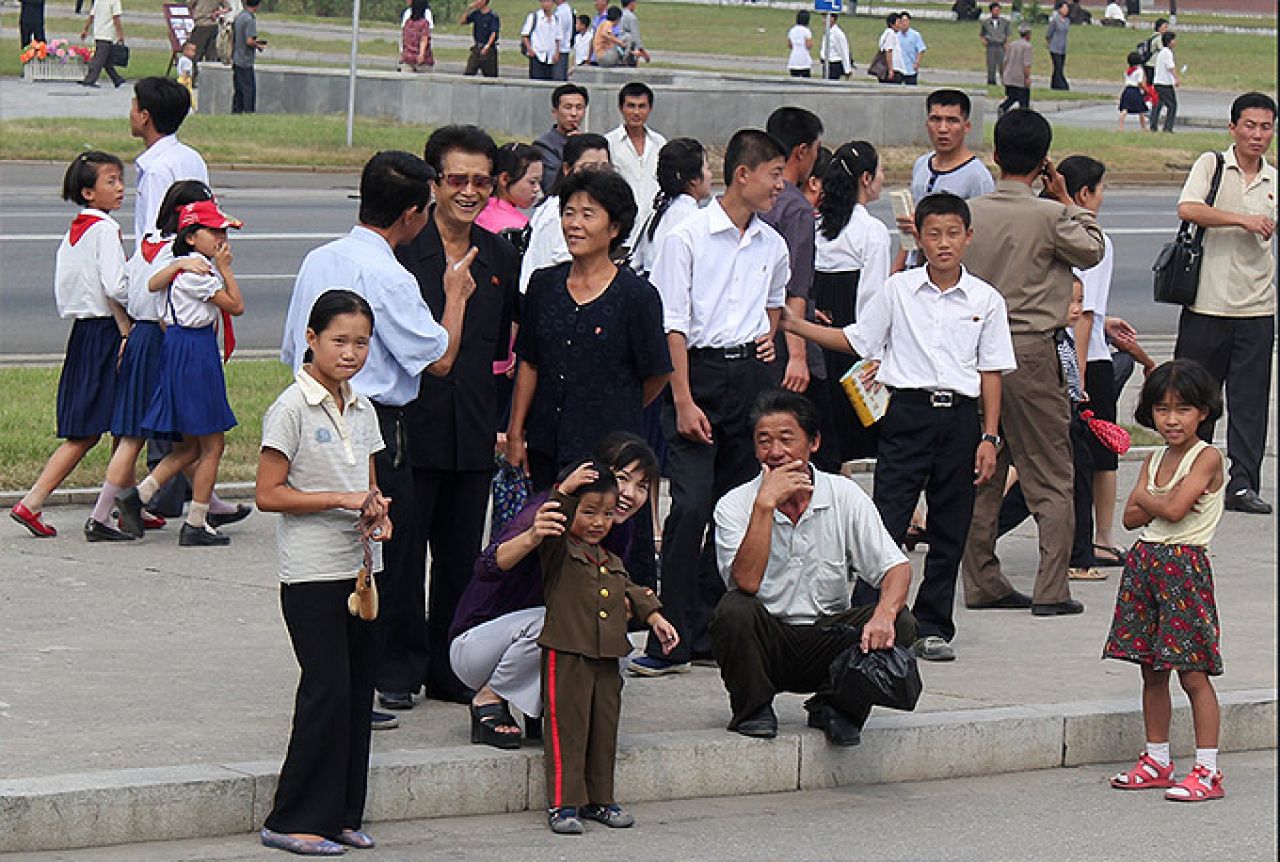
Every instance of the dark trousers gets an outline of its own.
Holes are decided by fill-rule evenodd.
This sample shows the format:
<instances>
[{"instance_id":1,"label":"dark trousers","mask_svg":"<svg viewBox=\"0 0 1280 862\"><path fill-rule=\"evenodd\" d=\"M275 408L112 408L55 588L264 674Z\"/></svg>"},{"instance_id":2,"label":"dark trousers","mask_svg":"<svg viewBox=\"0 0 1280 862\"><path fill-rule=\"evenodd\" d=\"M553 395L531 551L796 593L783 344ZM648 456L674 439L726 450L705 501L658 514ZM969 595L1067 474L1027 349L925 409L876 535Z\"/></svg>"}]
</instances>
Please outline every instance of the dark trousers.
<instances>
[{"instance_id":1,"label":"dark trousers","mask_svg":"<svg viewBox=\"0 0 1280 862\"><path fill-rule=\"evenodd\" d=\"M953 610L957 576L972 515L975 496L973 481L974 458L981 433L977 404L974 399L958 400L952 408L931 407L927 393L901 389L893 393L886 415L880 421L873 499L888 532L899 545L904 541L920 494L923 490L927 504L928 552L912 612L918 624L919 636L938 636L950 641L955 633ZM855 605L876 604L880 592L859 579L853 598Z\"/></svg>"},{"instance_id":2,"label":"dark trousers","mask_svg":"<svg viewBox=\"0 0 1280 862\"><path fill-rule=\"evenodd\" d=\"M254 66L233 66L233 91L232 110L233 114L256 112L256 80Z\"/></svg>"},{"instance_id":3,"label":"dark trousers","mask_svg":"<svg viewBox=\"0 0 1280 862\"><path fill-rule=\"evenodd\" d=\"M355 579L281 585L282 611L301 672L288 751L281 772L272 811L265 821L266 828L283 833L312 833L334 838L344 829L360 829L364 813L370 744L370 724L373 689L374 625L349 614L346 602L355 585Z\"/></svg>"},{"instance_id":4,"label":"dark trousers","mask_svg":"<svg viewBox=\"0 0 1280 862\"><path fill-rule=\"evenodd\" d=\"M1154 85L1158 99L1151 112L1150 127L1152 132L1158 131L1159 118L1163 111L1165 115L1164 126L1164 132L1172 132L1176 119L1178 103L1175 87L1167 85Z\"/></svg>"},{"instance_id":5,"label":"dark trousers","mask_svg":"<svg viewBox=\"0 0 1280 862\"><path fill-rule=\"evenodd\" d=\"M1275 333L1274 317L1229 318L1204 315L1185 309L1181 312L1174 357L1194 360L1203 365L1220 385L1224 384L1229 417L1227 432L1227 449L1230 465L1227 493L1232 494L1245 489L1260 491L1262 463L1267 435L1268 401L1271 388L1271 356ZM1212 442L1216 422L1207 422L1200 425L1199 434L1202 439ZM1202 278L1213 278L1207 271Z\"/></svg>"},{"instance_id":6,"label":"dark trousers","mask_svg":"<svg viewBox=\"0 0 1280 862\"><path fill-rule=\"evenodd\" d=\"M789 69L790 76L796 78L811 78L811 69Z\"/></svg>"},{"instance_id":7,"label":"dark trousers","mask_svg":"<svg viewBox=\"0 0 1280 862\"><path fill-rule=\"evenodd\" d=\"M1069 566L1076 568L1087 568L1097 563L1093 550L1093 495L1094 461L1089 439L1092 435L1083 421L1077 417L1072 420L1070 430L1074 476L1073 483L1073 503L1075 523ZM1005 495L999 513L997 534L1001 536L1017 527L1031 515L1019 481L1013 484Z\"/></svg>"},{"instance_id":8,"label":"dark trousers","mask_svg":"<svg viewBox=\"0 0 1280 862\"><path fill-rule=\"evenodd\" d=\"M654 658L685 662L706 646L707 627L714 604L706 600L724 588L714 567L714 544L709 530L714 503L727 491L750 480L760 469L754 455L749 413L757 397L767 384L765 365L753 358L728 360L714 351L689 350L689 377L693 399L706 416L712 428L710 445L689 441L677 433L674 405L667 394L663 412L663 427L668 446L671 505L664 527L660 577L663 613L681 635L680 643L670 655L664 655L658 639L650 635L645 652Z\"/></svg>"},{"instance_id":9,"label":"dark trousers","mask_svg":"<svg viewBox=\"0 0 1280 862\"><path fill-rule=\"evenodd\" d=\"M552 79L559 81L567 81L568 77L568 62L570 52L562 50L560 57L553 65L553 72Z\"/></svg>"},{"instance_id":10,"label":"dark trousers","mask_svg":"<svg viewBox=\"0 0 1280 862\"><path fill-rule=\"evenodd\" d=\"M470 50L464 69L464 75L473 76L478 73L485 77L498 77L498 52L496 48L491 48L486 55L481 53L481 46L473 45Z\"/></svg>"},{"instance_id":11,"label":"dark trousers","mask_svg":"<svg viewBox=\"0 0 1280 862\"><path fill-rule=\"evenodd\" d=\"M997 75L1001 74L1004 63L1005 47L1003 43L998 44L993 43L986 45L987 85L995 85L997 82Z\"/></svg>"},{"instance_id":12,"label":"dark trousers","mask_svg":"<svg viewBox=\"0 0 1280 862\"><path fill-rule=\"evenodd\" d=\"M849 70L845 69L842 61L828 61L826 78L829 80L840 80Z\"/></svg>"},{"instance_id":13,"label":"dark trousers","mask_svg":"<svg viewBox=\"0 0 1280 862\"><path fill-rule=\"evenodd\" d=\"M422 667L411 668L413 651L406 644L416 645L419 653L426 653L426 635L422 612L425 603L422 594L423 568L413 569L415 557L413 527L415 520L414 479L411 460L406 447L406 429L401 408L376 405L384 448L373 457L379 485L383 494L392 500L391 518L395 528L391 539L383 544L384 571L378 582L381 594L380 613L376 622L377 650L376 687L384 691L416 691L422 680ZM416 606L399 597L417 595Z\"/></svg>"},{"instance_id":14,"label":"dark trousers","mask_svg":"<svg viewBox=\"0 0 1280 862\"><path fill-rule=\"evenodd\" d=\"M106 40L95 40L95 49L86 76L82 82L86 84L93 84L97 82L104 70L114 85L119 86L125 81L112 63L112 54L113 42Z\"/></svg>"},{"instance_id":15,"label":"dark trousers","mask_svg":"<svg viewBox=\"0 0 1280 862\"><path fill-rule=\"evenodd\" d=\"M861 626L871 618L875 606L855 607L848 611L819 619L815 624L787 624L772 616L756 597L730 589L717 605L711 625L711 641L732 710L731 730L760 707L770 704L777 692L814 693L822 700L831 692L830 665L837 656L861 639ZM911 644L916 636L916 625L912 614L904 608L895 621L895 643ZM860 726L865 722L871 708L869 703L848 715Z\"/></svg>"},{"instance_id":16,"label":"dark trousers","mask_svg":"<svg viewBox=\"0 0 1280 862\"><path fill-rule=\"evenodd\" d=\"M544 753L547 804L549 808L577 807L587 804L608 805L614 803L614 773L622 682L617 658L595 658L544 648L542 654Z\"/></svg>"},{"instance_id":17,"label":"dark trousers","mask_svg":"<svg viewBox=\"0 0 1280 862\"><path fill-rule=\"evenodd\" d=\"M1050 87L1055 90L1070 90L1069 84L1065 76L1065 64L1066 54L1050 53L1053 68Z\"/></svg>"},{"instance_id":18,"label":"dark trousers","mask_svg":"<svg viewBox=\"0 0 1280 862\"><path fill-rule=\"evenodd\" d=\"M1006 98L998 105L998 110L1001 114L1009 110L1013 105L1017 104L1020 109L1030 109L1030 99L1031 87L1026 87L1014 86L1006 84L1005 89Z\"/></svg>"},{"instance_id":19,"label":"dark trousers","mask_svg":"<svg viewBox=\"0 0 1280 862\"><path fill-rule=\"evenodd\" d=\"M34 40L42 42L47 42L45 29L44 12L43 6L37 7L22 4L19 19L20 47L24 48Z\"/></svg>"},{"instance_id":20,"label":"dark trousers","mask_svg":"<svg viewBox=\"0 0 1280 862\"><path fill-rule=\"evenodd\" d=\"M413 520L411 524L399 523L412 534L404 575L383 599L383 606L396 608L387 628L384 659L378 670L378 688L383 691L415 691L424 683L428 697L461 702L470 698L468 688L454 675L449 658L449 629L458 603L469 582L473 564L481 549L492 476L491 471L448 471L413 468ZM424 581L428 548L431 560L429 592Z\"/></svg>"},{"instance_id":21,"label":"dark trousers","mask_svg":"<svg viewBox=\"0 0 1280 862\"><path fill-rule=\"evenodd\" d=\"M534 56L528 57L529 67L529 79L534 80L556 80L555 76L556 64L542 62Z\"/></svg>"},{"instance_id":22,"label":"dark trousers","mask_svg":"<svg viewBox=\"0 0 1280 862\"><path fill-rule=\"evenodd\" d=\"M217 50L217 44L218 26L216 24L195 26L187 40L196 46L196 54L195 61L198 62L207 60L216 61L220 59Z\"/></svg>"},{"instance_id":23,"label":"dark trousers","mask_svg":"<svg viewBox=\"0 0 1280 862\"><path fill-rule=\"evenodd\" d=\"M899 82L905 85L914 86L918 85L918 73L911 74L903 74Z\"/></svg>"}]
</instances>

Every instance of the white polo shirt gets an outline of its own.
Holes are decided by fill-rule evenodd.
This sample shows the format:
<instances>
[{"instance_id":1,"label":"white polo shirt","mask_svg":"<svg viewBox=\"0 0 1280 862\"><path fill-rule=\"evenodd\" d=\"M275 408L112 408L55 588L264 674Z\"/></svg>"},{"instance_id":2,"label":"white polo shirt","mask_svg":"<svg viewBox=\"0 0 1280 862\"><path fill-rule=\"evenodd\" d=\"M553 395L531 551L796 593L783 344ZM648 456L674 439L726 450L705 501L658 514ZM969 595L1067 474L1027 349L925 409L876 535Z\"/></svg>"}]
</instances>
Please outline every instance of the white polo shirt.
<instances>
[{"instance_id":1,"label":"white polo shirt","mask_svg":"<svg viewBox=\"0 0 1280 862\"><path fill-rule=\"evenodd\" d=\"M125 260L119 225L104 211L86 207L77 217L70 231L64 237L55 257L55 298L60 318L72 319L109 317L113 314L107 298L114 298L123 305L127 297L127 284L125 274Z\"/></svg>"},{"instance_id":2,"label":"white polo shirt","mask_svg":"<svg viewBox=\"0 0 1280 862\"><path fill-rule=\"evenodd\" d=\"M659 151L667 142L664 136L646 127L643 155L637 152L624 126L620 125L604 135L609 144L610 158L614 167L631 187L637 206L637 215L628 243L630 247L635 248L639 234L652 211L654 199L658 192L658 184L656 174Z\"/></svg>"},{"instance_id":3,"label":"white polo shirt","mask_svg":"<svg viewBox=\"0 0 1280 862\"><path fill-rule=\"evenodd\" d=\"M1012 371L1016 365L1004 298L990 285L963 270L958 284L942 292L930 282L925 266L891 275L882 289L860 309L858 320L843 330L851 346L862 356L881 360L877 382L893 388L947 391L974 398L980 395L980 371Z\"/></svg>"},{"instance_id":4,"label":"white polo shirt","mask_svg":"<svg viewBox=\"0 0 1280 862\"><path fill-rule=\"evenodd\" d=\"M885 528L874 503L853 480L812 468L814 485L811 501L795 524L780 511L774 511L769 556L757 596L769 614L788 624L813 624L817 619L849 610L852 580L857 577L878 588L887 570L908 560ZM750 524L752 507L764 474L730 491L717 503L714 514L717 564L728 589L737 589L732 578L732 565Z\"/></svg>"},{"instance_id":5,"label":"white polo shirt","mask_svg":"<svg viewBox=\"0 0 1280 862\"><path fill-rule=\"evenodd\" d=\"M546 16L540 8L528 14L519 35L529 37L531 53L541 62L551 63L555 54L561 50L561 25L554 13Z\"/></svg>"},{"instance_id":6,"label":"white polo shirt","mask_svg":"<svg viewBox=\"0 0 1280 862\"><path fill-rule=\"evenodd\" d=\"M754 214L745 231L740 232L717 198L675 227L658 248L650 280L662 296L664 331L684 333L690 348L725 348L748 344L769 331L768 309L782 307L790 272L787 244L779 233Z\"/></svg>"},{"instance_id":7,"label":"white polo shirt","mask_svg":"<svg viewBox=\"0 0 1280 862\"><path fill-rule=\"evenodd\" d=\"M280 452L289 460L288 486L303 492L367 492L370 487L370 458L384 448L376 413L368 399L356 393L347 383L341 389L345 409L340 413L333 395L303 369L295 373L295 382L278 397L264 416L262 446ZM276 528L281 581L287 584L353 579L363 564L363 550L356 524L359 512L340 510L303 514L282 514ZM382 568L380 544L371 542L374 573Z\"/></svg>"},{"instance_id":8,"label":"white polo shirt","mask_svg":"<svg viewBox=\"0 0 1280 862\"><path fill-rule=\"evenodd\" d=\"M171 284L162 311L162 319L171 324L175 323L188 328L202 328L215 324L220 318L219 308L210 301L215 294L224 289L225 285L212 260L196 251L187 256L203 260L211 266L211 271L204 275L188 271L181 272Z\"/></svg>"},{"instance_id":9,"label":"white polo shirt","mask_svg":"<svg viewBox=\"0 0 1280 862\"><path fill-rule=\"evenodd\" d=\"M95 40L113 42L118 38L113 18L122 15L122 7L121 0L94 0L90 13L93 18L93 36Z\"/></svg>"},{"instance_id":10,"label":"white polo shirt","mask_svg":"<svg viewBox=\"0 0 1280 862\"><path fill-rule=\"evenodd\" d=\"M1175 86L1175 80L1176 62L1173 50L1166 46L1161 48L1154 62L1154 70L1153 85L1168 86Z\"/></svg>"},{"instance_id":11,"label":"white polo shirt","mask_svg":"<svg viewBox=\"0 0 1280 862\"><path fill-rule=\"evenodd\" d=\"M197 180L209 184L208 168L198 152L189 146L180 142L173 134L160 138L136 158L135 165L137 175L136 188L134 239L135 244L148 233L156 229L156 220L160 205L170 186L180 180Z\"/></svg>"}]
</instances>

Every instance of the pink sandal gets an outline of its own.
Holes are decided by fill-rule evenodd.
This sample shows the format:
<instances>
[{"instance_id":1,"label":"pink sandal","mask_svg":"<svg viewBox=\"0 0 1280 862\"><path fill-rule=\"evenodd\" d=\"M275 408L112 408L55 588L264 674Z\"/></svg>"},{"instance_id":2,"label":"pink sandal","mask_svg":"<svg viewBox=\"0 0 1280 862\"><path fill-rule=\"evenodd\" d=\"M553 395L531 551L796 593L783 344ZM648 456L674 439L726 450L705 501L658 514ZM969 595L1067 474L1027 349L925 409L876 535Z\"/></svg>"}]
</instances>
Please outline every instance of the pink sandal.
<instances>
[{"instance_id":1,"label":"pink sandal","mask_svg":"<svg viewBox=\"0 0 1280 862\"><path fill-rule=\"evenodd\" d=\"M1176 786L1173 779L1174 769L1172 762L1166 766L1162 766L1153 758L1145 752L1140 755L1135 766L1127 772L1119 773L1111 778L1110 783L1113 788L1124 790L1156 789L1171 788Z\"/></svg>"},{"instance_id":2,"label":"pink sandal","mask_svg":"<svg viewBox=\"0 0 1280 862\"><path fill-rule=\"evenodd\" d=\"M1225 794L1222 782L1222 773L1219 771L1211 773L1207 767L1197 764L1189 774L1182 781L1175 784L1165 794L1166 799L1172 801L1194 802L1214 800L1223 798Z\"/></svg>"}]
</instances>

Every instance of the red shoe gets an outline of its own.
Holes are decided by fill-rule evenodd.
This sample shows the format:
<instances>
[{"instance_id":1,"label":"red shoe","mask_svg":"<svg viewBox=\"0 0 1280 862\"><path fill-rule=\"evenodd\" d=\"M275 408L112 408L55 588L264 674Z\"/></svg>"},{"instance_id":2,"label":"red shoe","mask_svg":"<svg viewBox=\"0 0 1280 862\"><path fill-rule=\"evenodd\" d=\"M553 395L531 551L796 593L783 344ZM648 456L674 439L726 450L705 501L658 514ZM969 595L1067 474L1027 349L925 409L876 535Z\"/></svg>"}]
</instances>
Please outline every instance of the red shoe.
<instances>
[{"instance_id":1,"label":"red shoe","mask_svg":"<svg viewBox=\"0 0 1280 862\"><path fill-rule=\"evenodd\" d=\"M11 518L28 529L34 537L39 538L56 537L57 529L47 524L42 520L41 513L33 513L23 503L19 502L10 511Z\"/></svg>"},{"instance_id":2,"label":"red shoe","mask_svg":"<svg viewBox=\"0 0 1280 862\"><path fill-rule=\"evenodd\" d=\"M1197 764L1185 778L1166 791L1165 798L1171 801L1198 802L1224 798L1221 770L1212 773L1203 765Z\"/></svg>"},{"instance_id":3,"label":"red shoe","mask_svg":"<svg viewBox=\"0 0 1280 862\"><path fill-rule=\"evenodd\" d=\"M1110 783L1113 788L1124 790L1156 789L1171 788L1176 785L1173 779L1174 767L1172 762L1166 766L1162 766L1153 758L1145 752L1140 755L1135 766L1127 772L1119 773L1111 778Z\"/></svg>"}]
</instances>

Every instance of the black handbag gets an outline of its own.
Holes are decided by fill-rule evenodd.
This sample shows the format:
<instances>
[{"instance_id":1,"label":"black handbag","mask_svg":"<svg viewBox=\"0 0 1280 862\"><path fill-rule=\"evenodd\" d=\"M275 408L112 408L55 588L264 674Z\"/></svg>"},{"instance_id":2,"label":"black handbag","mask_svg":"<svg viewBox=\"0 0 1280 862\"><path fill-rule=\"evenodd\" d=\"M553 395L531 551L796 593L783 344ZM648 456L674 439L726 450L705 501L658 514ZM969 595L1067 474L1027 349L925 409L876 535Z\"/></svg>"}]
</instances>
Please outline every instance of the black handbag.
<instances>
[{"instance_id":1,"label":"black handbag","mask_svg":"<svg viewBox=\"0 0 1280 862\"><path fill-rule=\"evenodd\" d=\"M123 68L129 66L130 52L129 46L122 42L118 42L112 44L110 57L112 66Z\"/></svg>"},{"instance_id":2,"label":"black handbag","mask_svg":"<svg viewBox=\"0 0 1280 862\"><path fill-rule=\"evenodd\" d=\"M911 711L915 709L923 688L916 660L910 649L895 645L892 649L863 652L859 643L855 643L833 660L830 670L833 687L831 698L833 705L846 711L853 712L869 703L898 710Z\"/></svg>"},{"instance_id":3,"label":"black handbag","mask_svg":"<svg viewBox=\"0 0 1280 862\"><path fill-rule=\"evenodd\" d=\"M1193 305L1197 296L1203 253L1203 244L1206 228L1183 221L1174 240L1164 245L1152 266L1154 277L1154 299L1158 302L1186 306ZM1212 206L1218 192L1225 164L1224 155L1215 152L1216 164L1209 193L1205 201L1207 205Z\"/></svg>"}]
</instances>

